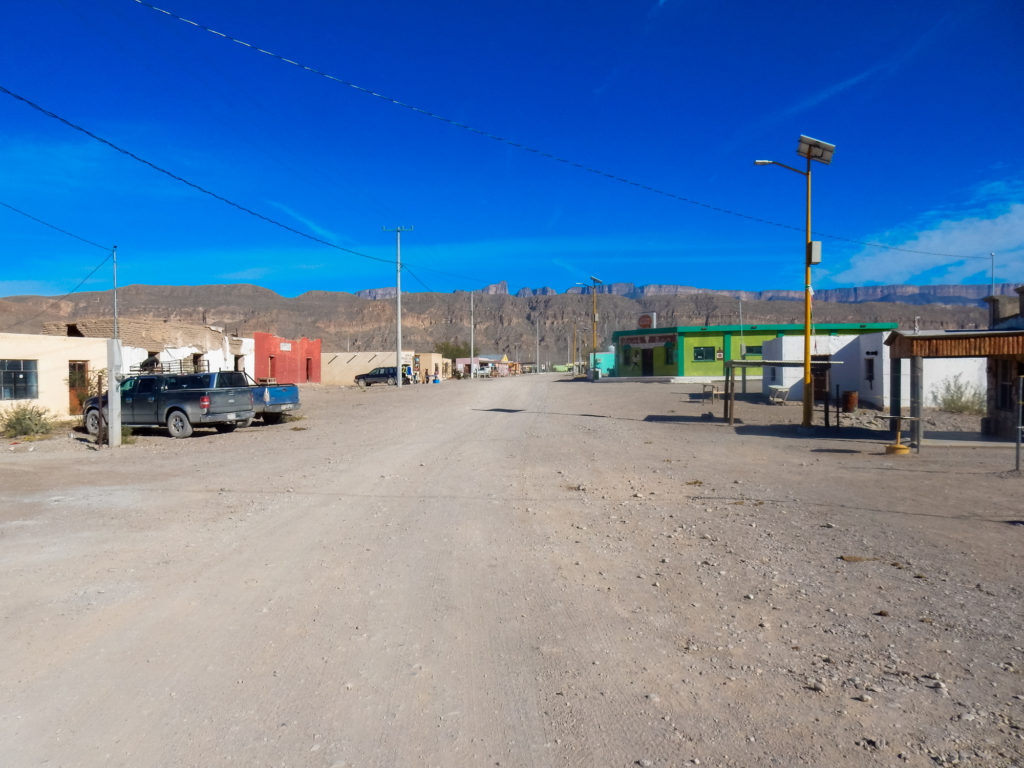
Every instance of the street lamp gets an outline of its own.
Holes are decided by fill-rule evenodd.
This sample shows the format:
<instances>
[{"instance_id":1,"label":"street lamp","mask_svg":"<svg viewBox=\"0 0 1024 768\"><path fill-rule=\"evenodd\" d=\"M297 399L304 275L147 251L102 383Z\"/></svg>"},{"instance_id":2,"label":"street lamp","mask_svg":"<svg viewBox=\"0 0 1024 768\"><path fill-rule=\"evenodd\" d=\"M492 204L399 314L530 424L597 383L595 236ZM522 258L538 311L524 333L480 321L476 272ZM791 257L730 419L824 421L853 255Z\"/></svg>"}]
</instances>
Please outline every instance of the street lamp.
<instances>
[{"instance_id":1,"label":"street lamp","mask_svg":"<svg viewBox=\"0 0 1024 768\"><path fill-rule=\"evenodd\" d=\"M820 248L811 239L811 161L813 160L829 165L836 146L802 135L799 139L797 154L807 159L806 171L773 160L755 160L755 165L777 165L806 177L806 224L805 269L804 355L803 410L802 427L812 427L813 391L811 371L811 299L812 295L811 278L811 265L820 263Z\"/></svg>"},{"instance_id":2,"label":"street lamp","mask_svg":"<svg viewBox=\"0 0 1024 768\"><path fill-rule=\"evenodd\" d=\"M597 307L597 294L596 285L604 283L601 280L593 276L589 276L592 283L593 313L593 347L594 361L596 366L597 342L597 324L598 320Z\"/></svg>"}]
</instances>

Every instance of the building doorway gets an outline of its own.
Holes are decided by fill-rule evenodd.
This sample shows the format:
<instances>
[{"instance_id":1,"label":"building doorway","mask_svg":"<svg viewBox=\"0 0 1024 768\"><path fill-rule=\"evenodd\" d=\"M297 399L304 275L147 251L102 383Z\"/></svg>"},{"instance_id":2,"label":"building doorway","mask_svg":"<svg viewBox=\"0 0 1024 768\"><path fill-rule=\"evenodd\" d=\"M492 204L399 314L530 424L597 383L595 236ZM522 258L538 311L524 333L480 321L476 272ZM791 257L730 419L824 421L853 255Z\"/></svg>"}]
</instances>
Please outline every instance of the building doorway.
<instances>
[{"instance_id":1,"label":"building doorway","mask_svg":"<svg viewBox=\"0 0 1024 768\"><path fill-rule=\"evenodd\" d=\"M269 356L268 373L268 378L273 381L276 381L276 358L273 354Z\"/></svg>"},{"instance_id":2,"label":"building doorway","mask_svg":"<svg viewBox=\"0 0 1024 768\"><path fill-rule=\"evenodd\" d=\"M82 405L89 395L88 388L88 361L68 361L69 411L69 415L78 415L82 413Z\"/></svg>"},{"instance_id":3,"label":"building doorway","mask_svg":"<svg viewBox=\"0 0 1024 768\"><path fill-rule=\"evenodd\" d=\"M828 400L830 389L830 369L831 355L811 355L811 363L813 402L824 402Z\"/></svg>"},{"instance_id":4,"label":"building doorway","mask_svg":"<svg viewBox=\"0 0 1024 768\"><path fill-rule=\"evenodd\" d=\"M654 349L641 349L641 376L654 376Z\"/></svg>"}]
</instances>

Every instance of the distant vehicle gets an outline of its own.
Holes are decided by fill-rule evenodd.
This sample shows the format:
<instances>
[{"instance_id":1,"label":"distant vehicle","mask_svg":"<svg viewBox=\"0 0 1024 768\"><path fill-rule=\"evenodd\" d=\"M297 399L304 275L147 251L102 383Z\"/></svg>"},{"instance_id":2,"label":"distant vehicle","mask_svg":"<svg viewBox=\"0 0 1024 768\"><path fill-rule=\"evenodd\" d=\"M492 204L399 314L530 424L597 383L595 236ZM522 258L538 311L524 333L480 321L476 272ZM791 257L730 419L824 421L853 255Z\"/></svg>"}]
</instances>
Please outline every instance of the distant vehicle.
<instances>
[{"instance_id":1,"label":"distant vehicle","mask_svg":"<svg viewBox=\"0 0 1024 768\"><path fill-rule=\"evenodd\" d=\"M254 382L247 376L252 391L255 414L267 424L278 424L286 414L297 411L300 407L300 400L298 386L292 383L278 384L272 380L261 380L261 383Z\"/></svg>"},{"instance_id":2,"label":"distant vehicle","mask_svg":"<svg viewBox=\"0 0 1024 768\"><path fill-rule=\"evenodd\" d=\"M376 367L368 373L359 374L355 376L355 383L359 386L370 386L375 383L385 383L389 385L397 385L397 367L393 366ZM408 384L412 382L407 375L403 373L402 384Z\"/></svg>"},{"instance_id":3,"label":"distant vehicle","mask_svg":"<svg viewBox=\"0 0 1024 768\"><path fill-rule=\"evenodd\" d=\"M244 373L232 371L183 374L145 374L126 377L120 382L121 421L124 426L165 426L173 438L185 438L191 436L195 427L212 427L221 432L229 432L240 426L249 426L255 415L252 392ZM107 397L104 393L103 397L93 396L83 403L83 423L89 435L97 435L100 427L100 407L106 417Z\"/></svg>"}]
</instances>

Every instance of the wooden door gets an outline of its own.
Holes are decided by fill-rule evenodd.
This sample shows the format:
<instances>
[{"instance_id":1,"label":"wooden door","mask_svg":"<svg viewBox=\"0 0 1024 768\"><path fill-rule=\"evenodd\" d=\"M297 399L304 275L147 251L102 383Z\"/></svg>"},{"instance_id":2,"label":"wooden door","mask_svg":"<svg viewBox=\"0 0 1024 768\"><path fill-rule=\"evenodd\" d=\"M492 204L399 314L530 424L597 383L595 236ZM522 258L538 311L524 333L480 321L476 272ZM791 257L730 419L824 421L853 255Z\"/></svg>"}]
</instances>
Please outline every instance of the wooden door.
<instances>
[{"instance_id":1,"label":"wooden door","mask_svg":"<svg viewBox=\"0 0 1024 768\"><path fill-rule=\"evenodd\" d=\"M88 397L88 361L69 361L68 366L69 404L69 414L77 415L82 413L82 404Z\"/></svg>"}]
</instances>

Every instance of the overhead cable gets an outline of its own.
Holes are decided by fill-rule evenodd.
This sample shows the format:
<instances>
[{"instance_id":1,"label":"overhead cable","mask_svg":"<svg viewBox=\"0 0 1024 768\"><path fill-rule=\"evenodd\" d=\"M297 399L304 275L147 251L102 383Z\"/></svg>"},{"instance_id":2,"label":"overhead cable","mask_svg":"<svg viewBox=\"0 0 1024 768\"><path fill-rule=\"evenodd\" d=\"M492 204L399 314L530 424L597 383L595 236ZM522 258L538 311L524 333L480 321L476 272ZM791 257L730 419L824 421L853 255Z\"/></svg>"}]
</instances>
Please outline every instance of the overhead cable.
<instances>
[{"instance_id":1,"label":"overhead cable","mask_svg":"<svg viewBox=\"0 0 1024 768\"><path fill-rule=\"evenodd\" d=\"M0 205L47 227L92 246L105 251L110 250L109 255L99 263L70 291L62 296L51 300L45 304L42 310L36 314L7 326L3 331L7 331L36 319L46 313L49 308L54 304L65 299L75 293L113 256L113 250L108 246L104 246L54 225L4 202L0 201Z\"/></svg>"},{"instance_id":2,"label":"overhead cable","mask_svg":"<svg viewBox=\"0 0 1024 768\"><path fill-rule=\"evenodd\" d=\"M273 52L186 18L142 0L133 0L138 4L226 40L370 96L483 137L619 183L709 210L759 223L789 230L803 232L803 228L743 213L690 198L571 160L556 155L447 117L376 91ZM959 260L987 258L980 256L967 256L914 249L824 233L813 232L820 237L863 246Z\"/></svg>"},{"instance_id":3,"label":"overhead cable","mask_svg":"<svg viewBox=\"0 0 1024 768\"><path fill-rule=\"evenodd\" d=\"M104 246L49 223L15 207L4 202L0 201L0 205L8 209L61 233L102 250L108 250L109 246Z\"/></svg>"},{"instance_id":4,"label":"overhead cable","mask_svg":"<svg viewBox=\"0 0 1024 768\"><path fill-rule=\"evenodd\" d=\"M70 291L64 295L51 300L44 305L43 309L34 315L14 323L3 329L5 332L20 325L30 322L47 313L48 309L53 305L67 298L78 291L78 289L96 273L106 262L111 260L114 254L113 248L111 248L109 255L100 262ZM65 232L63 234L71 234Z\"/></svg>"},{"instance_id":5,"label":"overhead cable","mask_svg":"<svg viewBox=\"0 0 1024 768\"><path fill-rule=\"evenodd\" d=\"M401 268L403 272L405 272L415 280L429 293L435 292L421 279L414 273L409 269L407 264L403 263Z\"/></svg>"},{"instance_id":6,"label":"overhead cable","mask_svg":"<svg viewBox=\"0 0 1024 768\"><path fill-rule=\"evenodd\" d=\"M161 167L115 144L19 95L0 85L0 91L22 102L45 115L60 122L121 153L161 173L198 191L261 220L315 242L362 258L390 264L390 260L373 256L349 249L297 229L231 200Z\"/></svg>"}]
</instances>

